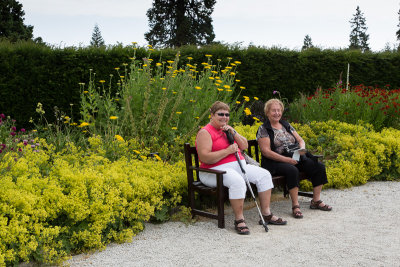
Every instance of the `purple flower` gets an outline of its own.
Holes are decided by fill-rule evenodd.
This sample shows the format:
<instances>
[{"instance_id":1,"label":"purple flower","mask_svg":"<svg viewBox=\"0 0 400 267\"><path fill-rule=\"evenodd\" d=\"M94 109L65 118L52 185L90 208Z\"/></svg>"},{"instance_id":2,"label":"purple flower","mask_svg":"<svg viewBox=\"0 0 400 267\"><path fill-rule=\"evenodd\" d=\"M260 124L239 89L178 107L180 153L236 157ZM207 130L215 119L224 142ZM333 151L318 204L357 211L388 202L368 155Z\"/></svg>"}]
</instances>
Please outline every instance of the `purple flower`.
<instances>
[{"instance_id":1,"label":"purple flower","mask_svg":"<svg viewBox=\"0 0 400 267\"><path fill-rule=\"evenodd\" d=\"M22 152L22 149L20 148L17 149L19 150L17 151Z\"/></svg>"},{"instance_id":2,"label":"purple flower","mask_svg":"<svg viewBox=\"0 0 400 267\"><path fill-rule=\"evenodd\" d=\"M15 136L17 134L15 132L11 132L10 134L11 136Z\"/></svg>"},{"instance_id":3,"label":"purple flower","mask_svg":"<svg viewBox=\"0 0 400 267\"><path fill-rule=\"evenodd\" d=\"M3 114L0 114L0 116L2 119L6 118L5 114L1 113Z\"/></svg>"},{"instance_id":4,"label":"purple flower","mask_svg":"<svg viewBox=\"0 0 400 267\"><path fill-rule=\"evenodd\" d=\"M23 144L26 146L28 144L28 140L23 140Z\"/></svg>"},{"instance_id":5,"label":"purple flower","mask_svg":"<svg viewBox=\"0 0 400 267\"><path fill-rule=\"evenodd\" d=\"M38 143L36 143L36 146L40 146L40 144Z\"/></svg>"},{"instance_id":6,"label":"purple flower","mask_svg":"<svg viewBox=\"0 0 400 267\"><path fill-rule=\"evenodd\" d=\"M2 150L0 148L0 153L2 153Z\"/></svg>"},{"instance_id":7,"label":"purple flower","mask_svg":"<svg viewBox=\"0 0 400 267\"><path fill-rule=\"evenodd\" d=\"M11 129L11 130L15 132L17 129L14 125Z\"/></svg>"},{"instance_id":8,"label":"purple flower","mask_svg":"<svg viewBox=\"0 0 400 267\"><path fill-rule=\"evenodd\" d=\"M2 148L5 149L6 148L6 144L1 144Z\"/></svg>"},{"instance_id":9,"label":"purple flower","mask_svg":"<svg viewBox=\"0 0 400 267\"><path fill-rule=\"evenodd\" d=\"M36 147L33 143L31 146L31 148L35 148Z\"/></svg>"},{"instance_id":10,"label":"purple flower","mask_svg":"<svg viewBox=\"0 0 400 267\"><path fill-rule=\"evenodd\" d=\"M274 89L273 94L275 94L279 93L279 92L275 90Z\"/></svg>"},{"instance_id":11,"label":"purple flower","mask_svg":"<svg viewBox=\"0 0 400 267\"><path fill-rule=\"evenodd\" d=\"M23 128L21 128L20 131L24 133L27 131Z\"/></svg>"}]
</instances>

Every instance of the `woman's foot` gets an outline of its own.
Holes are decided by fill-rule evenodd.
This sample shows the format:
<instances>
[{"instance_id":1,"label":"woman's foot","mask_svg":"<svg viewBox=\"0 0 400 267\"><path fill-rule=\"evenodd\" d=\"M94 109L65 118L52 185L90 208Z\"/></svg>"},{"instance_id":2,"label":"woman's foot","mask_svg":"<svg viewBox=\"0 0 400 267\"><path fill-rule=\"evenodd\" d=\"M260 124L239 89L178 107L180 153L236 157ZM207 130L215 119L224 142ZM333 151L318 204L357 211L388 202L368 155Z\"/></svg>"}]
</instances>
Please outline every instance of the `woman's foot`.
<instances>
[{"instance_id":1,"label":"woman's foot","mask_svg":"<svg viewBox=\"0 0 400 267\"><path fill-rule=\"evenodd\" d=\"M236 230L238 234L245 235L251 234L250 233L249 228L246 226L245 221L244 219L234 220L235 230Z\"/></svg>"},{"instance_id":2,"label":"woman's foot","mask_svg":"<svg viewBox=\"0 0 400 267\"><path fill-rule=\"evenodd\" d=\"M296 205L292 207L292 211L293 215L294 218L299 219L303 218L303 215L300 209L300 206L298 205Z\"/></svg>"},{"instance_id":3,"label":"woman's foot","mask_svg":"<svg viewBox=\"0 0 400 267\"><path fill-rule=\"evenodd\" d=\"M316 201L312 200L311 201L310 208L313 209L317 209L325 211L331 211L332 209L332 207L326 204L321 200Z\"/></svg>"},{"instance_id":4,"label":"woman's foot","mask_svg":"<svg viewBox=\"0 0 400 267\"><path fill-rule=\"evenodd\" d=\"M281 218L279 218L275 216L271 213L270 215L262 215L264 220L267 224L280 225L286 225L287 223L287 221L286 221ZM262 225L262 220L261 221L260 219L259 224Z\"/></svg>"}]
</instances>

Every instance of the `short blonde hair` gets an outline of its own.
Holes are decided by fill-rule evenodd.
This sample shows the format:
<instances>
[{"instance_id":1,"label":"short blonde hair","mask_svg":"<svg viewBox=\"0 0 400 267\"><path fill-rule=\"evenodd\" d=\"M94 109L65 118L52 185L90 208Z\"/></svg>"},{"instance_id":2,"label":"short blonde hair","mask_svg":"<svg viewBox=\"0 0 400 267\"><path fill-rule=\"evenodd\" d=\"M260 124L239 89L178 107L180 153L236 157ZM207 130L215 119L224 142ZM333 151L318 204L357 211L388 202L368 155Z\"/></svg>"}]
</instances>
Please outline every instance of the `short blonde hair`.
<instances>
[{"instance_id":1,"label":"short blonde hair","mask_svg":"<svg viewBox=\"0 0 400 267\"><path fill-rule=\"evenodd\" d=\"M220 101L217 101L213 103L209 110L211 111L209 112L213 114L217 111L223 109L221 110L225 110L230 111L230 110L229 106L225 103Z\"/></svg>"},{"instance_id":2,"label":"short blonde hair","mask_svg":"<svg viewBox=\"0 0 400 267\"><path fill-rule=\"evenodd\" d=\"M266 117L267 115L268 114L270 110L272 105L275 104L279 104L281 106L282 112L283 114L284 109L284 105L282 101L278 99L274 98L275 99L271 99L266 102L264 106L264 112Z\"/></svg>"}]
</instances>

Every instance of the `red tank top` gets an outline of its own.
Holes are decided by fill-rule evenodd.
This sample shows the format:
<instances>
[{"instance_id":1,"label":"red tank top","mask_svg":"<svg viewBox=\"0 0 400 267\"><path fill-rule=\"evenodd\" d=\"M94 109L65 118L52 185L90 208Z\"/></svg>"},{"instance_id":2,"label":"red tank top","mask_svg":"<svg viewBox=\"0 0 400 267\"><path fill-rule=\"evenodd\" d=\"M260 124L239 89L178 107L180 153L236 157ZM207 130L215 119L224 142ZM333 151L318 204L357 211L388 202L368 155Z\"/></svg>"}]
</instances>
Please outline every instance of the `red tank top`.
<instances>
[{"instance_id":1,"label":"red tank top","mask_svg":"<svg viewBox=\"0 0 400 267\"><path fill-rule=\"evenodd\" d=\"M207 130L211 136L212 142L212 152L214 151L218 151L226 148L230 145L227 138L225 133L221 130L216 129L215 127L210 124L207 124L203 129ZM213 164L208 164L201 162L200 167L203 168L210 168L231 162L236 161L236 159L235 154L230 154L230 155ZM244 159L239 148L238 152L239 156L240 159ZM236 140L235 143L237 143ZM197 148L197 143L196 146Z\"/></svg>"}]
</instances>

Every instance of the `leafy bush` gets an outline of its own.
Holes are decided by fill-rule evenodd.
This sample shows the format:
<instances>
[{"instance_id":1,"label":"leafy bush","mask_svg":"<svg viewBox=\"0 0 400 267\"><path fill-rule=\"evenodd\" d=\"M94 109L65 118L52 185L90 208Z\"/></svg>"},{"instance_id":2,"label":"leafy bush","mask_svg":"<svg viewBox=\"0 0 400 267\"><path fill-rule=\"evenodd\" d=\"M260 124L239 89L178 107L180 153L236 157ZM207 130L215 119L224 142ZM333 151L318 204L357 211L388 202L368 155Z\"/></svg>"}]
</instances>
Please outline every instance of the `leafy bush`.
<instances>
[{"instance_id":1,"label":"leafy bush","mask_svg":"<svg viewBox=\"0 0 400 267\"><path fill-rule=\"evenodd\" d=\"M83 121L79 125L86 128L89 133L103 136L108 140L117 134L127 139L140 137L144 147L152 149L161 144L166 143L170 145L178 138L184 142L203 125L207 123L210 105L217 100L229 103L233 110L233 121L240 121L244 107L243 102L250 100L245 96L238 102L239 94L233 95L239 81L235 77L235 71L240 62L236 61L232 62L230 57L224 64L219 58L214 65L211 59L212 55L205 55L206 61L199 66L191 64L192 57L183 60L187 62L184 68L179 68L178 63L181 55L177 54L175 60L153 62L151 55L153 50L150 46L148 56L142 60L137 60L134 55L131 65L125 64L124 69L116 68L118 74L117 79L118 88L114 94L112 90L112 80L107 86L105 80L96 81L95 75L92 76L87 88L82 85L81 102L81 112Z\"/></svg>"},{"instance_id":2,"label":"leafy bush","mask_svg":"<svg viewBox=\"0 0 400 267\"><path fill-rule=\"evenodd\" d=\"M48 263L61 261L71 254L94 249L100 249L110 242L123 242L129 240L143 229L143 222L149 220L156 212L164 207L175 207L181 202L187 186L183 160L173 165L161 161L156 158L148 158L139 152L128 149L129 142L114 140L112 144L126 155L113 162L104 157L104 143L100 137L92 137L90 141L90 147L86 152L72 143L67 144L63 151L56 153L55 147L44 140L35 140L41 145L38 150L21 144L22 154L15 162L16 151L6 152L0 162L0 256L0 265L16 264L21 261L34 261Z\"/></svg>"},{"instance_id":3,"label":"leafy bush","mask_svg":"<svg viewBox=\"0 0 400 267\"><path fill-rule=\"evenodd\" d=\"M362 85L352 87L348 90L339 85L331 89L323 90L319 89L311 96L303 95L289 105L289 116L291 120L306 123L313 121L319 121L334 120L346 122L354 124L361 122L369 123L373 125L376 130L380 130L385 127L392 127L400 129L400 89L393 90L389 90L388 86L384 89L369 87Z\"/></svg>"}]
</instances>

